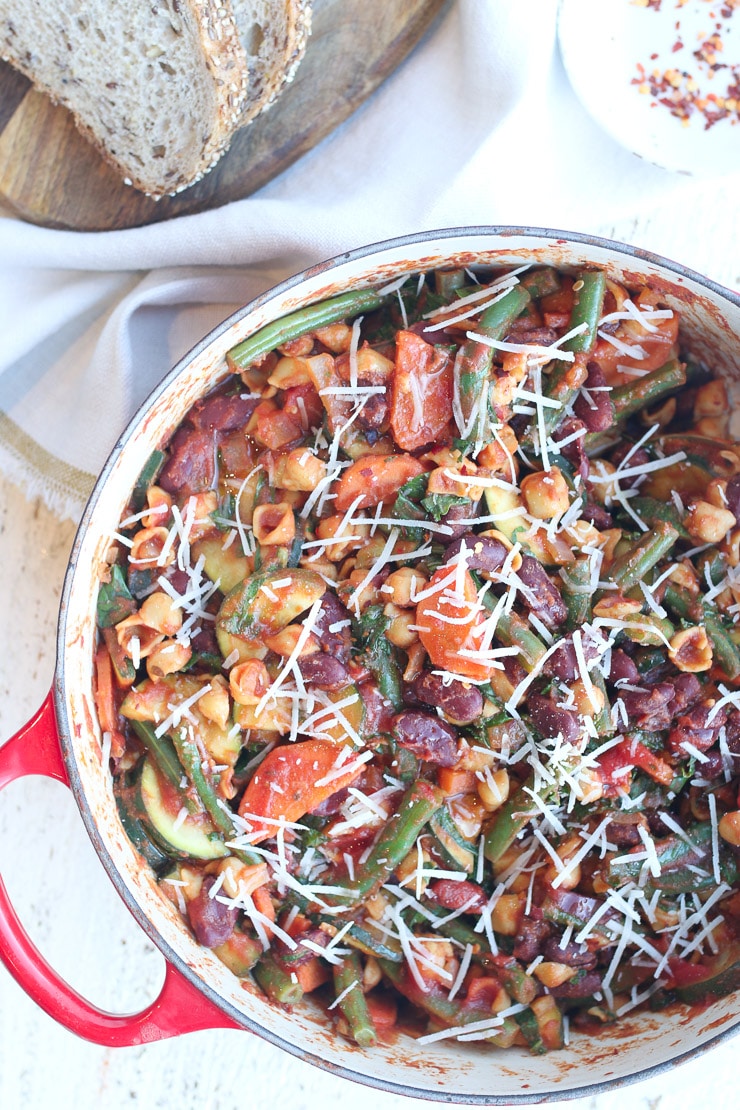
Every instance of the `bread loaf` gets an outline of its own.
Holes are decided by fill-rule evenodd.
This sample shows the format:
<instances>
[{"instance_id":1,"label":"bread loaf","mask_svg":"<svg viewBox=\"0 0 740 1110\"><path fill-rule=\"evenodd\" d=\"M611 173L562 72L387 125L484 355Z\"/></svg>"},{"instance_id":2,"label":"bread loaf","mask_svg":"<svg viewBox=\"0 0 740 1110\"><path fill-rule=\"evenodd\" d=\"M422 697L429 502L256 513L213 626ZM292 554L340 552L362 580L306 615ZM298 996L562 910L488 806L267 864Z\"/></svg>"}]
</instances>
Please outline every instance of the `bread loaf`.
<instances>
[{"instance_id":1,"label":"bread loaf","mask_svg":"<svg viewBox=\"0 0 740 1110\"><path fill-rule=\"evenodd\" d=\"M87 0L0 0L0 53L54 100L70 109L79 127L131 184L150 194L174 193L193 183L219 159L239 124L248 86L246 54L238 33L230 0ZM239 0L243 15L253 4Z\"/></svg>"},{"instance_id":2,"label":"bread loaf","mask_svg":"<svg viewBox=\"0 0 740 1110\"><path fill-rule=\"evenodd\" d=\"M304 54L311 24L311 0L233 0L235 14L240 38L246 54L249 72L249 86L242 110L242 124L248 123L273 103L287 83L291 81Z\"/></svg>"}]
</instances>

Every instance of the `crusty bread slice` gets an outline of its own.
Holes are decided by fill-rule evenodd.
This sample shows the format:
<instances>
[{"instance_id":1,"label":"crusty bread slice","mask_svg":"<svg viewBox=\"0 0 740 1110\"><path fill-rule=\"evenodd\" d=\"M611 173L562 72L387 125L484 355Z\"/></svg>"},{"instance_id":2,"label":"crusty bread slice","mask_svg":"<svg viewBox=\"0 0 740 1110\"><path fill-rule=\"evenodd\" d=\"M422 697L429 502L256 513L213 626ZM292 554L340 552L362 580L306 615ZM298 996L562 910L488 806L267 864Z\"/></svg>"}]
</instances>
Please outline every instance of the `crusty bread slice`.
<instances>
[{"instance_id":1,"label":"crusty bread slice","mask_svg":"<svg viewBox=\"0 0 740 1110\"><path fill-rule=\"evenodd\" d=\"M291 81L304 54L311 27L312 0L232 0L241 42L246 52L249 71L249 86L242 110L241 125L247 124L275 101L286 84Z\"/></svg>"},{"instance_id":2,"label":"crusty bread slice","mask_svg":"<svg viewBox=\"0 0 740 1110\"><path fill-rule=\"evenodd\" d=\"M152 195L171 194L189 186L210 168L225 150L239 121L247 90L247 60L237 32L230 0L42 0L0 0L0 54L45 92L72 111L78 125L130 184Z\"/></svg>"}]
</instances>

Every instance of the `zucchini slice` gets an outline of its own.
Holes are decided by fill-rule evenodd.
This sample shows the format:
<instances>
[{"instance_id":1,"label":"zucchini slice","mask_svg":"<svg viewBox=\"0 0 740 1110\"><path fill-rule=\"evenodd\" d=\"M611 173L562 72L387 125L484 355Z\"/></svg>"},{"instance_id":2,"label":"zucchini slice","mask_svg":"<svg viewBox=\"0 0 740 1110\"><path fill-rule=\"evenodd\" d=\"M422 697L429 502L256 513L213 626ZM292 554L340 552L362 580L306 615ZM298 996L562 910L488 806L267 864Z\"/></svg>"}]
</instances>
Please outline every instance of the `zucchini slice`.
<instances>
[{"instance_id":1,"label":"zucchini slice","mask_svg":"<svg viewBox=\"0 0 740 1110\"><path fill-rule=\"evenodd\" d=\"M139 797L146 823L155 838L170 855L175 854L177 858L192 858L208 860L221 858L228 855L228 850L208 818L203 815L195 816L188 814L181 823L174 805L165 799L171 790L160 776L149 758L144 760L139 787Z\"/></svg>"}]
</instances>

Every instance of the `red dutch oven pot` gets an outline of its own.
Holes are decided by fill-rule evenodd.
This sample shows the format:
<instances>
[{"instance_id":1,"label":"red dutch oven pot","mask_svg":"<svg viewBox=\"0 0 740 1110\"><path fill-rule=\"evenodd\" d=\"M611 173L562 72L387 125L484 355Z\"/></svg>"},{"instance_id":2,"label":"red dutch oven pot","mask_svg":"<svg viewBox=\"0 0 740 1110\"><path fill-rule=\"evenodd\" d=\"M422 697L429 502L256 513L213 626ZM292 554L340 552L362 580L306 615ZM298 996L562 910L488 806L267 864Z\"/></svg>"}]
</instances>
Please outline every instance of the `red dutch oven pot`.
<instances>
[{"instance_id":1,"label":"red dutch oven pot","mask_svg":"<svg viewBox=\"0 0 740 1110\"><path fill-rule=\"evenodd\" d=\"M0 749L0 787L24 775L46 775L68 785L74 793L84 823L102 863L133 915L166 957L166 978L158 998L139 1014L118 1017L95 1008L64 982L41 956L25 932L0 881L0 958L24 990L51 1016L78 1035L105 1046L136 1045L207 1028L246 1029L329 1071L389 1091L467 1105L547 1101L589 1094L647 1076L707 1049L740 1026L737 995L720 1000L705 1010L640 1014L606 1029L598 1037L574 1036L564 1051L537 1058L519 1049L481 1051L447 1041L419 1048L409 1036L365 1052L333 1034L323 1014L308 1001L289 1013L271 1005L252 984L238 981L210 951L198 945L123 832L117 812L108 768L104 766L92 689L98 573L134 482L152 451L165 443L193 403L228 376L224 355L235 344L286 313L342 291L386 282L400 274L475 263L503 266L529 261L567 268L602 266L616 280L633 287L649 282L681 316L684 347L692 357L705 362L734 388L740 378L740 297L666 259L610 241L544 229L481 227L424 233L357 250L310 269L257 298L210 334L165 378L122 435L97 482L78 530L64 585L58 630L55 681L49 696L34 718Z\"/></svg>"}]
</instances>

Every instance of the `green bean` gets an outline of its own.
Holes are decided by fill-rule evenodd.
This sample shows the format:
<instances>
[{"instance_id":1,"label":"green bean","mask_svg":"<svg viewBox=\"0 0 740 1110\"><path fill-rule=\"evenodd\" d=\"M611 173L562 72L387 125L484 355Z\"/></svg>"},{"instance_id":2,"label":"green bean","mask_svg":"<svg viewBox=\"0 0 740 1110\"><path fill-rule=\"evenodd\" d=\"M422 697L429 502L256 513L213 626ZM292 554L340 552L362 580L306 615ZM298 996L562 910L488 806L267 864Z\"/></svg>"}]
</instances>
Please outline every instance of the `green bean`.
<instances>
[{"instance_id":1,"label":"green bean","mask_svg":"<svg viewBox=\"0 0 740 1110\"><path fill-rule=\"evenodd\" d=\"M302 1000L304 993L302 987L276 961L272 953L266 951L252 971L253 977L269 999L282 1005L292 1006L297 1004Z\"/></svg>"},{"instance_id":2,"label":"green bean","mask_svg":"<svg viewBox=\"0 0 740 1110\"><path fill-rule=\"evenodd\" d=\"M366 860L357 865L354 879L342 879L332 884L346 887L347 893L355 903L369 895L383 884L411 850L418 836L430 818L442 806L443 796L439 789L425 780L419 780L412 785L404 796L397 812L390 817ZM338 901L328 896L326 900L335 904L345 904L345 900L340 897Z\"/></svg>"},{"instance_id":3,"label":"green bean","mask_svg":"<svg viewBox=\"0 0 740 1110\"><path fill-rule=\"evenodd\" d=\"M645 408L666 394L684 385L686 381L685 366L674 358L659 368L632 382L613 389L611 395L617 421L622 421Z\"/></svg>"},{"instance_id":4,"label":"green bean","mask_svg":"<svg viewBox=\"0 0 740 1110\"><path fill-rule=\"evenodd\" d=\"M560 575L562 582L561 592L568 612L566 626L568 630L574 630L580 628L591 619L593 594L591 564L590 559L586 556L578 556L575 562L561 570Z\"/></svg>"},{"instance_id":5,"label":"green bean","mask_svg":"<svg viewBox=\"0 0 740 1110\"><path fill-rule=\"evenodd\" d=\"M651 532L645 534L625 552L616 558L609 571L609 579L619 585L624 592L646 578L649 571L672 549L679 537L678 530L666 521L657 520Z\"/></svg>"},{"instance_id":6,"label":"green bean","mask_svg":"<svg viewBox=\"0 0 740 1110\"><path fill-rule=\"evenodd\" d=\"M439 270L434 271L435 293L449 301L453 300L455 293L463 287L468 280L468 276L463 268L456 268Z\"/></svg>"},{"instance_id":7,"label":"green bean","mask_svg":"<svg viewBox=\"0 0 740 1110\"><path fill-rule=\"evenodd\" d=\"M558 272L552 267L546 266L528 272L520 278L520 283L528 292L533 300L538 300L543 297L559 292L562 284Z\"/></svg>"},{"instance_id":8,"label":"green bean","mask_svg":"<svg viewBox=\"0 0 740 1110\"><path fill-rule=\"evenodd\" d=\"M237 369L245 369L275 348L314 330L359 314L374 311L387 299L372 288L348 292L306 307L283 317L263 328L230 350L226 357L230 366Z\"/></svg>"},{"instance_id":9,"label":"green bean","mask_svg":"<svg viewBox=\"0 0 740 1110\"><path fill-rule=\"evenodd\" d=\"M602 314L606 285L606 273L600 270L584 270L579 273L574 284L575 299L569 324L569 330L587 324L586 330L568 340L562 346L562 350L587 354L591 352L597 339L598 324Z\"/></svg>"},{"instance_id":10,"label":"green bean","mask_svg":"<svg viewBox=\"0 0 740 1110\"><path fill-rule=\"evenodd\" d=\"M483 959L484 966L491 966L499 980L515 1002L529 1005L537 995L539 985L532 975L528 975L524 969L513 956L498 955Z\"/></svg>"},{"instance_id":11,"label":"green bean","mask_svg":"<svg viewBox=\"0 0 740 1110\"><path fill-rule=\"evenodd\" d=\"M535 666L546 652L548 647L531 630L523 619L514 613L507 614L502 612L499 616L496 627L496 636L504 646L515 646L520 649L522 661L526 667L530 669ZM483 603L491 612L494 608L498 599L487 593L483 597ZM470 572L478 589L482 587L483 581L476 573Z\"/></svg>"},{"instance_id":12,"label":"green bean","mask_svg":"<svg viewBox=\"0 0 740 1110\"><path fill-rule=\"evenodd\" d=\"M492 863L496 863L504 854L533 817L540 813L541 809L536 805L527 789L532 790L534 785L534 779L531 775L528 780L495 813L492 825L486 834L484 842L484 855ZM548 784L539 791L539 797L547 804L557 792L557 786Z\"/></svg>"},{"instance_id":13,"label":"green bean","mask_svg":"<svg viewBox=\"0 0 740 1110\"><path fill-rule=\"evenodd\" d=\"M377 1043L377 1033L368 1009L362 987L363 976L361 962L356 953L352 953L344 957L343 964L333 967L333 980L338 1004L348 1023L351 1036L360 1047L369 1047Z\"/></svg>"},{"instance_id":14,"label":"green bean","mask_svg":"<svg viewBox=\"0 0 740 1110\"><path fill-rule=\"evenodd\" d=\"M465 425L469 427L474 416L479 410L482 393L489 380L493 361L493 349L485 344L474 340L466 340L459 358L459 389L461 412ZM484 311L475 331L493 340L500 340L514 321L531 301L530 294L519 283L499 300ZM472 441L476 436L472 427L467 438Z\"/></svg>"},{"instance_id":15,"label":"green bean","mask_svg":"<svg viewBox=\"0 0 740 1110\"><path fill-rule=\"evenodd\" d=\"M131 726L138 737L151 754L158 768L172 785L182 794L181 781L183 777L183 768L179 761L171 739L167 736L158 737L152 724L146 721L130 719ZM199 807L191 799L184 795L184 804L190 813L198 812Z\"/></svg>"}]
</instances>

